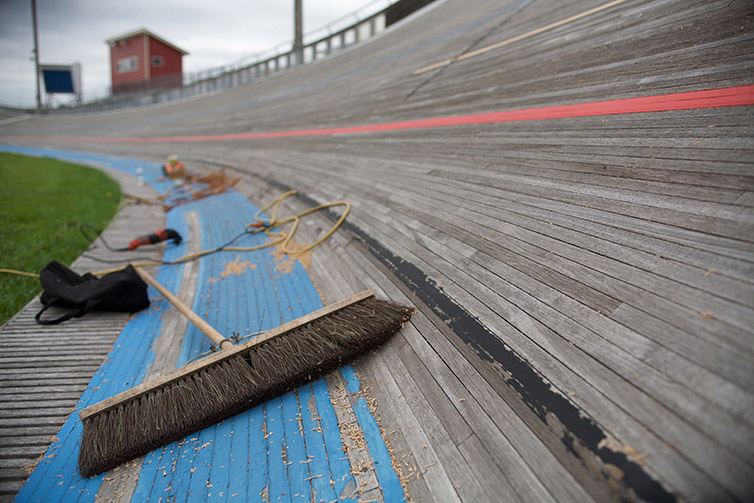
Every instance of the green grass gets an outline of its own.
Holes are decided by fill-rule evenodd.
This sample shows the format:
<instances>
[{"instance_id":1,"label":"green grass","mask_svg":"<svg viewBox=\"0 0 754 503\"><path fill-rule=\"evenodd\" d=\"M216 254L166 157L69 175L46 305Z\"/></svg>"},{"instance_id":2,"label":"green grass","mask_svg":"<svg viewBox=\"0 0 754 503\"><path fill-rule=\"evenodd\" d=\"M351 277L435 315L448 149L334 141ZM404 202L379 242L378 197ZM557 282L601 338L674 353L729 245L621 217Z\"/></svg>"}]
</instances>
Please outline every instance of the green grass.
<instances>
[{"instance_id":1,"label":"green grass","mask_svg":"<svg viewBox=\"0 0 754 503\"><path fill-rule=\"evenodd\" d=\"M52 259L67 265L73 262L89 244L78 228L80 224L87 223L101 229L107 225L117 210L121 195L119 185L99 170L45 158L36 158L0 153L0 253L0 268L13 269L37 273ZM0 324L4 323L40 291L41 287L38 279L0 273Z\"/></svg>"}]
</instances>

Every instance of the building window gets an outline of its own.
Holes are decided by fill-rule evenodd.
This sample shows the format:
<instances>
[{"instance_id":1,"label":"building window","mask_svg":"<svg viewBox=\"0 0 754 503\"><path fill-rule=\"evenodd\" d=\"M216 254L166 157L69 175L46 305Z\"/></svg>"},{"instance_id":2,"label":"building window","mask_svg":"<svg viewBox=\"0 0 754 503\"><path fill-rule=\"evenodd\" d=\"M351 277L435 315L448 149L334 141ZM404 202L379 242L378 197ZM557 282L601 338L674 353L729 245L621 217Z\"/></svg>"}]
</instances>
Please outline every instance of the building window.
<instances>
[{"instance_id":1,"label":"building window","mask_svg":"<svg viewBox=\"0 0 754 503\"><path fill-rule=\"evenodd\" d=\"M117 61L117 72L119 74L132 72L138 70L138 60L136 56L132 56L127 58L123 58Z\"/></svg>"},{"instance_id":2,"label":"building window","mask_svg":"<svg viewBox=\"0 0 754 503\"><path fill-rule=\"evenodd\" d=\"M151 65L154 67L164 67L164 58L161 56L152 56L151 61Z\"/></svg>"}]
</instances>

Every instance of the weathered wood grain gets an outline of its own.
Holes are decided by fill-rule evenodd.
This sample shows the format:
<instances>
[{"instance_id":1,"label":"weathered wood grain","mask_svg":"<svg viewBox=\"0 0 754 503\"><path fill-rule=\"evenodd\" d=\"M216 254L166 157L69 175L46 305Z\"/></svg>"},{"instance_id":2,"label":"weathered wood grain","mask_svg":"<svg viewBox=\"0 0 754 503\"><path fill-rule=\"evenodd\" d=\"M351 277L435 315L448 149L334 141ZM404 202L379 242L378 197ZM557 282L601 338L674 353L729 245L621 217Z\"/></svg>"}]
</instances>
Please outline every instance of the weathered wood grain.
<instances>
[{"instance_id":1,"label":"weathered wood grain","mask_svg":"<svg viewBox=\"0 0 754 503\"><path fill-rule=\"evenodd\" d=\"M71 324L44 326L36 324L33 317L42 305L36 297L0 329L0 468L4 473L0 478L0 501L11 501L22 486L36 460L45 452L56 434L74 408L81 394L109 351L129 314L93 312ZM127 242L146 228L164 228L164 214L160 207L126 205L102 234L112 244ZM136 183L136 179L108 169L108 173L119 182L124 193L137 193L154 196ZM111 266L83 257L74 262L72 269L81 272L102 270ZM115 254L101 249L97 243L87 254L113 260ZM57 309L51 308L46 315L54 315ZM145 252L157 257L154 252Z\"/></svg>"},{"instance_id":2,"label":"weathered wood grain","mask_svg":"<svg viewBox=\"0 0 754 503\"><path fill-rule=\"evenodd\" d=\"M202 143L112 144L73 142L66 147L160 160L173 152L208 167L226 166L245 177L237 188L261 207L291 186L303 195L293 208L345 198L353 204L349 225L312 254L310 271L323 298L332 301L365 288L422 306L410 325L387 347L356 365L371 392L395 456L409 474L404 484L416 501L452 500L479 501L501 493L513 501L616 501L633 498L629 472L605 462L598 454L613 451L679 501L747 501L752 493L754 351L754 197L752 107L731 107L345 135ZM751 84L754 17L750 1L627 1L616 7L416 77L416 69L547 26L601 4L591 0L569 0L553 5L534 1L488 18L515 2L446 1L366 44L303 69L192 102L88 117L49 116L0 125L0 134L35 136L135 136L196 135L338 127L599 101ZM513 375L460 336L431 297L450 300L505 348L519 356L550 393L561 397L604 436L598 450L573 441L554 412L543 413L526 400ZM317 216L303 226L301 239L312 239L332 223ZM406 278L409 266L425 276Z\"/></svg>"}]
</instances>

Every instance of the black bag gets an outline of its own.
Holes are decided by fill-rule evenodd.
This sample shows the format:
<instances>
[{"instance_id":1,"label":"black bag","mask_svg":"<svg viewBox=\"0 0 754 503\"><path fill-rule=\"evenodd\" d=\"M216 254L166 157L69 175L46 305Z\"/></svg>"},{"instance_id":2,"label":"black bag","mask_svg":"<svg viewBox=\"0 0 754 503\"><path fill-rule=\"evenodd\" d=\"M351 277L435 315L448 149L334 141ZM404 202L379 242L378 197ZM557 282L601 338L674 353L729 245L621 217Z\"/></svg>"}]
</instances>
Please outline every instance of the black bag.
<instances>
[{"instance_id":1,"label":"black bag","mask_svg":"<svg viewBox=\"0 0 754 503\"><path fill-rule=\"evenodd\" d=\"M44 291L40 299L44 306L35 317L38 323L48 325L60 323L74 317L80 317L94 309L103 311L134 312L150 306L147 291L147 285L130 264L125 269L107 274L99 278L87 272L83 277L56 261L52 261L44 267L40 274L40 278ZM44 321L40 316L52 305L72 308L69 312L58 318Z\"/></svg>"}]
</instances>

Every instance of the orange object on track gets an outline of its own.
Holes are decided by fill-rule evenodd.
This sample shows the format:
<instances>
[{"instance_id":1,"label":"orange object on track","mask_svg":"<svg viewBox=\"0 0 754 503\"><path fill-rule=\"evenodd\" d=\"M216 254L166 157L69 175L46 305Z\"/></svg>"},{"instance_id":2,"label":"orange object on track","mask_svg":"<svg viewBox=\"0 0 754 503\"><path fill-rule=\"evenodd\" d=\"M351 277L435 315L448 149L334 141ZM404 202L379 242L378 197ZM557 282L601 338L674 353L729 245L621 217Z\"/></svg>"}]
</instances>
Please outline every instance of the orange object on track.
<instances>
[{"instance_id":1,"label":"orange object on track","mask_svg":"<svg viewBox=\"0 0 754 503\"><path fill-rule=\"evenodd\" d=\"M143 245L156 243L172 239L175 244L179 244L182 240L182 239L178 232L172 229L161 229L153 233L139 237L131 241L127 249L129 250L133 250Z\"/></svg>"}]
</instances>

